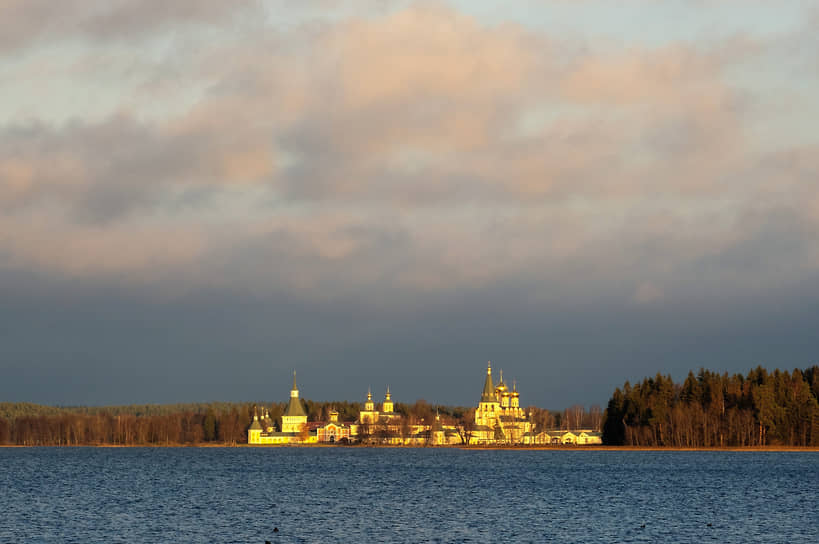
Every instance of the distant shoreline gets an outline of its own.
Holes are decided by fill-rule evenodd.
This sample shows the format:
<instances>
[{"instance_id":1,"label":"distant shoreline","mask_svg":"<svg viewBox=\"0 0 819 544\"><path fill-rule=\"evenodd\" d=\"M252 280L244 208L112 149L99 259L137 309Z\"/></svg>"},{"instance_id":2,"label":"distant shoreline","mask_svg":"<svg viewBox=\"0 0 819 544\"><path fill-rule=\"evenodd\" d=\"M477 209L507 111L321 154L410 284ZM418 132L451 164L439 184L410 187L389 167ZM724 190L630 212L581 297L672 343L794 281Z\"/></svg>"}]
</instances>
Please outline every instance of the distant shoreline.
<instances>
[{"instance_id":1,"label":"distant shoreline","mask_svg":"<svg viewBox=\"0 0 819 544\"><path fill-rule=\"evenodd\" d=\"M527 451L532 450L555 451L608 451L669 452L706 452L710 451L721 452L819 452L819 447L813 446L800 447L788 446L706 447L661 447L639 446L607 446L595 445L567 446L538 446L506 447L500 446L496 447L490 446L454 446L469 450L514 450Z\"/></svg>"},{"instance_id":2,"label":"distant shoreline","mask_svg":"<svg viewBox=\"0 0 819 544\"><path fill-rule=\"evenodd\" d=\"M109 448L113 449L126 448L252 448L257 449L297 448L368 449L455 449L467 451L551 451L574 452L593 452L597 451L616 452L632 451L637 452L819 452L819 447L811 446L804 447L786 446L722 447L693 447L689 448L667 447L617 446L586 445L582 446L561 445L553 446L546 445L498 446L472 445L403 446L389 445L345 445L322 444L282 445L216 444L155 444L135 445L101 444L55 445L37 445L31 446L11 444L3 444L0 448Z\"/></svg>"}]
</instances>

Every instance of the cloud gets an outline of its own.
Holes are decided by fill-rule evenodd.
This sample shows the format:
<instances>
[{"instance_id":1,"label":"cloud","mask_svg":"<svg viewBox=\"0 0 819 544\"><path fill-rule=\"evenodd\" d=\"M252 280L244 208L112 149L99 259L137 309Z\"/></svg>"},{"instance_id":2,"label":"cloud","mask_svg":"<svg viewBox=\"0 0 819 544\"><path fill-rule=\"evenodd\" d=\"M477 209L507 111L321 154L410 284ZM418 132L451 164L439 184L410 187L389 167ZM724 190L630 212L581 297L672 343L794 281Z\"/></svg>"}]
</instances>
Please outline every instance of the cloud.
<instances>
[{"instance_id":1,"label":"cloud","mask_svg":"<svg viewBox=\"0 0 819 544\"><path fill-rule=\"evenodd\" d=\"M422 4L369 16L273 30L261 27L175 60L171 88L193 83L203 92L186 106L148 117L126 100L118 112L99 120L13 122L0 127L0 203L6 227L24 234L14 243L6 236L3 251L17 267L43 267L67 273L143 277L146 270L166 270L154 281L167 281L170 273L221 286L241 277L249 289L362 289L375 284L405 292L545 279L564 290L574 280L604 288L634 274L635 261L660 285L684 285L694 270L717 280L737 271L728 261L708 258L763 244L776 231L796 240L781 257L800 262L799 274L813 274L815 247L802 229L783 226L782 208L809 223L816 194L806 187L815 167L810 144L801 151L759 149L749 128L749 97L731 76L732 66L752 61L765 44L746 39L694 45L685 43L614 50L581 47L514 24L487 25L443 5ZM188 3L154 12L143 5L122 2L93 12L72 10L87 34L149 32L183 21L180 32L200 36L187 22L210 25L246 6ZM169 65L142 64L137 79L146 83L167 81ZM759 208L772 193L802 191L803 197ZM275 274L254 273L247 263L278 268ZM57 234L48 242L35 225L48 224ZM37 6L15 5L24 22ZM744 274L767 274L758 260ZM82 248L82 256L69 259L64 248ZM636 300L648 300L646 288L636 286ZM81 63L91 58L90 50L79 54Z\"/></svg>"},{"instance_id":2,"label":"cloud","mask_svg":"<svg viewBox=\"0 0 819 544\"><path fill-rule=\"evenodd\" d=\"M242 138L247 136L219 130L200 130L194 133L184 129L141 123L129 116L119 115L94 124L73 122L59 128L38 124L7 127L0 142L0 170L8 181L0 186L0 207L10 212L22 206L30 208L39 205L56 205L80 222L104 222L124 217L135 211L149 212L164 205L171 205L186 188L227 184L258 180L273 171L271 150Z\"/></svg>"},{"instance_id":3,"label":"cloud","mask_svg":"<svg viewBox=\"0 0 819 544\"><path fill-rule=\"evenodd\" d=\"M201 255L207 243L201 232L188 228L169 229L165 226L154 226L121 224L116 227L74 226L67 228L57 222L49 222L40 217L33 220L0 218L0 244L6 257L0 261L4 268L20 268L56 273L60 276L100 278L126 280L136 284L161 279L162 274L183 264L189 264Z\"/></svg>"},{"instance_id":4,"label":"cloud","mask_svg":"<svg viewBox=\"0 0 819 544\"><path fill-rule=\"evenodd\" d=\"M197 26L219 26L239 18L258 16L262 13L259 4L253 0L232 0L226 3L213 0L181 0L177 2L148 2L132 0L112 0L105 2L91 2L83 0L67 0L57 3L40 0L0 0L0 13L5 14L0 21L0 53L79 38L103 41L120 41L145 37L153 37L160 32L190 25Z\"/></svg>"},{"instance_id":5,"label":"cloud","mask_svg":"<svg viewBox=\"0 0 819 544\"><path fill-rule=\"evenodd\" d=\"M639 304L649 304L661 300L663 297L663 291L652 283L650 282L646 282L638 285L638 286L634 294L634 301Z\"/></svg>"},{"instance_id":6,"label":"cloud","mask_svg":"<svg viewBox=\"0 0 819 544\"><path fill-rule=\"evenodd\" d=\"M707 28L683 41L597 37L583 19L567 20L567 32L476 17L441 3L325 3L314 5L196 2L118 2L0 3L0 86L12 99L0 106L0 286L6 310L0 313L6 391L14 397L21 379L69 403L62 375L92 375L115 400L135 393L111 380L151 388L156 376L171 376L154 400L177 400L192 376L218 376L219 385L187 392L191 398L235 396L271 395L264 379L249 393L246 376L268 376L272 364L332 378L311 398L357 397L337 385L389 374L414 387L406 400L430 394L445 400L473 362L499 357L541 389L530 401L555 408L581 400L602 402L616 384L659 370L684 373L701 364L743 371L760 361L800 365L815 348L813 289L819 276L819 143L810 123L817 106L813 72L796 69L816 62L810 23L785 35L725 35ZM584 383L583 399L564 384ZM458 403L475 400L466 389Z\"/></svg>"}]
</instances>

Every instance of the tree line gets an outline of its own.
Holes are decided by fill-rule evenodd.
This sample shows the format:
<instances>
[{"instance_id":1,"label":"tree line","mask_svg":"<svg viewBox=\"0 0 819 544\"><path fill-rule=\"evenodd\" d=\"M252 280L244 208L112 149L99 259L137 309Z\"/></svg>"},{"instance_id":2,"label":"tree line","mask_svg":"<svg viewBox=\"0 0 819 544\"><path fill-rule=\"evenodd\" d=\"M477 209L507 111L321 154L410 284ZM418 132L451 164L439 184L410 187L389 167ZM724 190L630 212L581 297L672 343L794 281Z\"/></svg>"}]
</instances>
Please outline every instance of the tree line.
<instances>
[{"instance_id":1,"label":"tree line","mask_svg":"<svg viewBox=\"0 0 819 544\"><path fill-rule=\"evenodd\" d=\"M70 406L57 407L28 403L0 403L0 444L40 446L117 445L128 446L155 445L238 444L247 442L247 431L255 411L261 417L267 414L278 423L288 404L284 402L237 403L217 403L202 403L112 406L106 407ZM437 412L445 421L468 426L474 421L474 408L453 406L435 406L421 399L413 403L395 403L395 409L406 423L432 423ZM338 401L320 402L307 399L300 399L310 422L328 421L331 410L338 411L340 421L351 422L357 419L362 406L360 402ZM547 421L561 421L561 414L532 408Z\"/></svg>"},{"instance_id":2,"label":"tree line","mask_svg":"<svg viewBox=\"0 0 819 544\"><path fill-rule=\"evenodd\" d=\"M8 420L26 416L31 416L67 414L78 414L95 415L99 414L147 416L154 415L165 415L189 412L196 414L203 414L209 410L217 412L225 412L235 408L240 410L246 408L249 403L213 402L154 404L141 404L102 406L48 406L39 404L23 402L14 403L6 402L0 402L0 417Z\"/></svg>"},{"instance_id":3,"label":"tree line","mask_svg":"<svg viewBox=\"0 0 819 544\"><path fill-rule=\"evenodd\" d=\"M690 372L682 384L674 383L670 376L657 375L634 385L627 383L615 390L606 408L603 425L603 442L612 445L689 447L733 447L779 445L786 446L819 446L819 365L803 370L783 371L778 369L770 372L759 366L746 374L720 374L703 369L696 374Z\"/></svg>"},{"instance_id":4,"label":"tree line","mask_svg":"<svg viewBox=\"0 0 819 544\"><path fill-rule=\"evenodd\" d=\"M195 413L191 411L153 415L116 414L103 412L92 414L59 411L55 413L19 416L12 419L0 418L0 444L11 444L29 446L119 445L126 446L153 445L172 445L214 443L233 444L246 442L248 411L234 408L223 412L208 410L203 413Z\"/></svg>"},{"instance_id":5,"label":"tree line","mask_svg":"<svg viewBox=\"0 0 819 544\"><path fill-rule=\"evenodd\" d=\"M288 405L284 402L238 403L210 402L204 403L149 404L113 406L47 406L30 403L0 403L0 444L33 446L117 445L129 446L152 445L237 444L247 443L247 431L255 411L261 417L267 414L277 424ZM474 427L475 407L435 405L421 399L411 403L394 403L394 411L402 416L400 429L373 425L363 430L374 438L388 438L395 434L407 434L414 424L432 424L437 413L444 423L455 425L466 439ZM538 429L577 428L600 429L602 415L600 408L594 405L588 410L576 405L561 411L553 411L528 406L525 411ZM310 422L329 421L331 411L337 411L341 422L352 422L358 419L363 403L346 401L318 401L300 399Z\"/></svg>"}]
</instances>

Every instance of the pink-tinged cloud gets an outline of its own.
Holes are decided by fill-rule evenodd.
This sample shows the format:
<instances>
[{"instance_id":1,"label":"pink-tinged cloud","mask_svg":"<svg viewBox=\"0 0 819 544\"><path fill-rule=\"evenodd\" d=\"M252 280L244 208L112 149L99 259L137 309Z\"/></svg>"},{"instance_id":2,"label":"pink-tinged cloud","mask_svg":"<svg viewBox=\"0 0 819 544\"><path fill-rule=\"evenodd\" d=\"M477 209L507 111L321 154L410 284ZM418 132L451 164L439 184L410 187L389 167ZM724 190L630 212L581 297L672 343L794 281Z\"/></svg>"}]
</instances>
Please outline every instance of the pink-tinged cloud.
<instances>
[{"instance_id":1,"label":"pink-tinged cloud","mask_svg":"<svg viewBox=\"0 0 819 544\"><path fill-rule=\"evenodd\" d=\"M66 0L59 2L50 2L46 0L0 0L0 56L6 51L14 52L30 46L34 48L77 39L87 39L106 42L131 40L154 37L157 33L187 27L218 26L245 18L261 15L260 4L254 0L180 0L168 3L147 2L138 0L109 0L105 2L96 2L84 0Z\"/></svg>"},{"instance_id":2,"label":"pink-tinged cloud","mask_svg":"<svg viewBox=\"0 0 819 544\"><path fill-rule=\"evenodd\" d=\"M50 222L41 218L13 218L1 217L0 222L0 243L6 256L5 266L37 269L44 273L95 278L117 278L138 283L159 281L168 272L201 258L208 242L201 232L194 231L189 227L176 228L157 225L121 224L117 226L66 226L58 220Z\"/></svg>"},{"instance_id":3,"label":"pink-tinged cloud","mask_svg":"<svg viewBox=\"0 0 819 544\"><path fill-rule=\"evenodd\" d=\"M816 242L807 232L816 225L815 142L800 149L768 150L750 128L762 104L732 70L770 52L761 40L737 39L706 44L679 43L601 51L513 24L487 25L446 6L423 4L369 17L351 17L291 28L256 25L211 43L204 27L246 11L215 4L181 4L152 14L141 5L123 1L102 14L73 7L72 25L106 43L114 29L130 25L146 41L172 28L203 48L174 51L174 63L138 63L128 89L155 89L157 101L189 84L198 90L186 104L149 115L125 95L116 113L99 119L4 121L0 127L0 251L6 266L77 275L241 285L249 289L322 291L380 288L405 292L543 281L543 290L617 287L617 292L640 303L667 300L694 281L716 285L746 266L750 287L776 273L768 260L753 258L758 250L795 264L792 270L779 271L789 282L816 272ZM37 5L14 4L23 23L35 15ZM78 49L78 65L95 57L94 48ZM764 249L772 240L789 241L776 251ZM79 34L65 30L57 44ZM92 78L84 68L72 77Z\"/></svg>"}]
</instances>

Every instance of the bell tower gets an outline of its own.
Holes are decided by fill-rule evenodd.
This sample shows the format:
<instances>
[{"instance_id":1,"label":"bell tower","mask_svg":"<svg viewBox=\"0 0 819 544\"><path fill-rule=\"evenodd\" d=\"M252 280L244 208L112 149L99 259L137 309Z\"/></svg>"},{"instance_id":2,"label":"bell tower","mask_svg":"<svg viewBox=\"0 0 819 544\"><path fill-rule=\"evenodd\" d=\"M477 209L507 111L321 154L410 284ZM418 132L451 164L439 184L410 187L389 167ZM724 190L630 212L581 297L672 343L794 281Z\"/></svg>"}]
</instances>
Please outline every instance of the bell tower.
<instances>
[{"instance_id":1,"label":"bell tower","mask_svg":"<svg viewBox=\"0 0 819 544\"><path fill-rule=\"evenodd\" d=\"M391 397L389 386L387 386L386 394L385 399L382 406L382 412L386 413L390 413L394 412L394 406Z\"/></svg>"}]
</instances>

